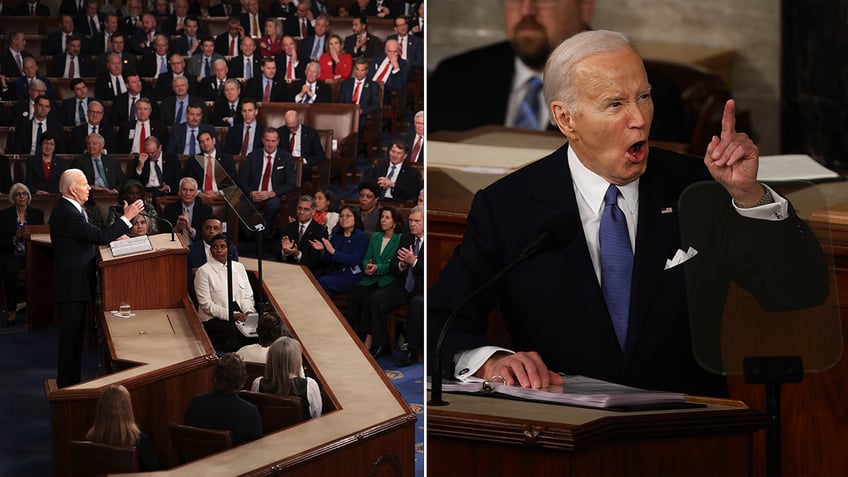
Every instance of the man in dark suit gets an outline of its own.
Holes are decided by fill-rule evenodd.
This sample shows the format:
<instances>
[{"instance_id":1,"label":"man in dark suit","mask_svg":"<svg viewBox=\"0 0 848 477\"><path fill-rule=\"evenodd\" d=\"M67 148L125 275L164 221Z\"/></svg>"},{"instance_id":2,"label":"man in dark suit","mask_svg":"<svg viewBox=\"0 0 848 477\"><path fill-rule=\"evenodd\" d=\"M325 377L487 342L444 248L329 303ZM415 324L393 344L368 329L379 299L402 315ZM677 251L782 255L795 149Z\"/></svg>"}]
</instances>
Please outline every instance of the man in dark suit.
<instances>
[{"instance_id":1,"label":"man in dark suit","mask_svg":"<svg viewBox=\"0 0 848 477\"><path fill-rule=\"evenodd\" d=\"M311 62L306 65L304 79L295 80L289 87L285 100L289 102L294 102L306 104L310 104L318 102L327 103L331 101L331 87L322 81L318 81L318 77L320 73L320 66L318 62Z\"/></svg>"},{"instance_id":2,"label":"man in dark suit","mask_svg":"<svg viewBox=\"0 0 848 477\"><path fill-rule=\"evenodd\" d=\"M83 154L87 148L87 139L88 135L96 133L103 137L106 150L115 152L115 134L113 129L109 123L104 117L104 105L97 100L93 100L88 103L87 122L74 127L71 134L71 144L67 151L70 154Z\"/></svg>"},{"instance_id":3,"label":"man in dark suit","mask_svg":"<svg viewBox=\"0 0 848 477\"><path fill-rule=\"evenodd\" d=\"M326 227L313 220L315 209L315 201L310 195L303 195L298 198L296 213L297 220L288 223L280 229L276 235L276 240L272 241L272 247L278 260L290 263L295 263L307 266L313 273L321 266L320 253L309 243L314 240L320 241L329 237Z\"/></svg>"},{"instance_id":4,"label":"man in dark suit","mask_svg":"<svg viewBox=\"0 0 848 477\"><path fill-rule=\"evenodd\" d=\"M371 58L380 52L382 44L381 40L367 31L367 20L365 16L352 18L352 35L345 37L344 41L343 50L355 58L362 57Z\"/></svg>"},{"instance_id":5,"label":"man in dark suit","mask_svg":"<svg viewBox=\"0 0 848 477\"><path fill-rule=\"evenodd\" d=\"M217 132L214 127L208 124L201 124L202 112L200 111L206 107L188 104L186 115L186 122L172 126L171 133L168 143L167 152L174 154L197 154L200 149L198 142L200 132L207 131L211 134L217 136ZM195 142L192 146L191 139L193 135Z\"/></svg>"},{"instance_id":6,"label":"man in dark suit","mask_svg":"<svg viewBox=\"0 0 848 477\"><path fill-rule=\"evenodd\" d=\"M106 71L98 75L95 81L95 97L104 101L113 101L114 99L127 91L126 83L123 77L123 63L120 55L114 52L105 54L107 56Z\"/></svg>"},{"instance_id":7,"label":"man in dark suit","mask_svg":"<svg viewBox=\"0 0 848 477\"><path fill-rule=\"evenodd\" d=\"M122 17L120 23L120 30L126 35L131 36L134 30L141 28L142 17L144 12L144 8L141 0L128 0L127 5L127 15Z\"/></svg>"},{"instance_id":8,"label":"man in dark suit","mask_svg":"<svg viewBox=\"0 0 848 477\"><path fill-rule=\"evenodd\" d=\"M212 237L223 233L223 222L218 218L213 216L206 219L201 229L202 239L191 243L188 248L189 252L187 260L187 264L189 269L189 287L193 292L193 279L195 271L207 262L209 257L209 250ZM238 253L237 249L234 245L230 245L230 255L233 261L238 261Z\"/></svg>"},{"instance_id":9,"label":"man in dark suit","mask_svg":"<svg viewBox=\"0 0 848 477\"><path fill-rule=\"evenodd\" d=\"M354 64L353 73L352 77L342 82L337 99L337 103L354 103L358 104L360 108L359 123L359 139L361 143L366 127L367 115L377 111L381 107L379 95L379 86L371 81L368 75L369 61L364 58L358 58Z\"/></svg>"},{"instance_id":10,"label":"man in dark suit","mask_svg":"<svg viewBox=\"0 0 848 477\"><path fill-rule=\"evenodd\" d=\"M65 152L64 130L61 124L61 120L56 116L51 115L51 111L53 107L52 103L47 97L42 95L36 99L32 119L26 119L16 124L15 139L14 145L16 154L32 155L36 153L38 144L38 136L39 124L41 127L42 133L48 131L54 134L56 139L56 146L55 153L60 154Z\"/></svg>"},{"instance_id":11,"label":"man in dark suit","mask_svg":"<svg viewBox=\"0 0 848 477\"><path fill-rule=\"evenodd\" d=\"M230 60L228 66L230 78L243 78L250 79L262 75L261 67L262 65L260 56L254 54L256 49L255 40L249 37L242 38L240 49L241 53Z\"/></svg>"},{"instance_id":12,"label":"man in dark suit","mask_svg":"<svg viewBox=\"0 0 848 477\"><path fill-rule=\"evenodd\" d=\"M144 207L141 200L125 205L123 216L106 229L101 229L88 222L82 207L88 201L90 188L84 174L79 169L71 169L64 172L60 181L60 189L62 196L52 210L49 222L52 247L54 251L52 297L57 306L60 322L59 349L57 371L57 385L61 388L81 382L81 362L83 342L83 332L87 307L95 297L97 245L104 245L129 231L131 226L130 222Z\"/></svg>"},{"instance_id":13,"label":"man in dark suit","mask_svg":"<svg viewBox=\"0 0 848 477\"><path fill-rule=\"evenodd\" d=\"M198 96L202 98L206 101L216 101L219 97L223 97L224 84L228 78L227 62L222 57L213 62L212 67L213 74L201 80L198 90Z\"/></svg>"},{"instance_id":14,"label":"man in dark suit","mask_svg":"<svg viewBox=\"0 0 848 477\"><path fill-rule=\"evenodd\" d=\"M218 17L231 17L235 14L239 14L239 8L234 8L232 4L234 2L231 0L222 0L221 2L213 6L209 7L209 16ZM240 26L242 21L239 21Z\"/></svg>"},{"instance_id":15,"label":"man in dark suit","mask_svg":"<svg viewBox=\"0 0 848 477\"><path fill-rule=\"evenodd\" d=\"M295 190L296 186L295 164L290 153L279 148L280 138L276 129L269 127L264 130L262 137L263 148L248 154L241 171L240 180L242 190L248 198L254 209L262 209L267 231L273 225L281 207L281 197ZM246 209L250 210L251 206L247 205Z\"/></svg>"},{"instance_id":16,"label":"man in dark suit","mask_svg":"<svg viewBox=\"0 0 848 477\"><path fill-rule=\"evenodd\" d=\"M308 62L308 58L299 58L297 45L293 37L287 35L282 38L281 42L283 50L282 54L276 57L278 78L289 84L298 79L303 79L305 76L305 69Z\"/></svg>"},{"instance_id":17,"label":"man in dark suit","mask_svg":"<svg viewBox=\"0 0 848 477\"><path fill-rule=\"evenodd\" d=\"M61 54L65 52L67 48L67 43L71 36L76 35L82 37L80 33L75 30L73 19L71 15L61 15L59 25L60 29L47 34L47 43L46 54L51 56ZM88 52L88 48L83 48L83 52Z\"/></svg>"},{"instance_id":18,"label":"man in dark suit","mask_svg":"<svg viewBox=\"0 0 848 477\"><path fill-rule=\"evenodd\" d=\"M99 5L98 0L85 0L84 10L77 12L74 18L75 30L89 37L93 37L103 30L103 26L104 16L98 11Z\"/></svg>"},{"instance_id":19,"label":"man in dark suit","mask_svg":"<svg viewBox=\"0 0 848 477\"><path fill-rule=\"evenodd\" d=\"M416 199L421 186L421 177L420 172L405 161L409 152L407 143L395 139L388 153L389 161L381 163L374 167L367 178L376 180L381 190L380 201L389 201L402 202Z\"/></svg>"},{"instance_id":20,"label":"man in dark suit","mask_svg":"<svg viewBox=\"0 0 848 477\"><path fill-rule=\"evenodd\" d=\"M38 79L44 84L45 90L43 94L52 100L56 100L56 95L50 80L47 77L40 74L37 62L34 57L26 57L23 59L24 71L24 75L15 80L12 87L15 92L15 99L20 100L26 98L29 94L31 83L34 79Z\"/></svg>"},{"instance_id":21,"label":"man in dark suit","mask_svg":"<svg viewBox=\"0 0 848 477\"><path fill-rule=\"evenodd\" d=\"M9 35L7 48L3 48L0 54L0 71L9 78L16 78L24 75L23 66L23 59L27 57L33 57L26 49L26 44L25 33L20 31L12 31Z\"/></svg>"},{"instance_id":22,"label":"man in dark suit","mask_svg":"<svg viewBox=\"0 0 848 477\"><path fill-rule=\"evenodd\" d=\"M152 51L153 41L156 35L163 33L156 30L157 23L155 18L151 13L147 13L142 16L142 28L134 30L131 35L130 46L129 50L134 54L138 55L142 55L148 52Z\"/></svg>"},{"instance_id":23,"label":"man in dark suit","mask_svg":"<svg viewBox=\"0 0 848 477\"><path fill-rule=\"evenodd\" d=\"M233 157L229 154L219 152L217 146L217 135L207 130L198 134L199 150L195 156L189 158L186 168L186 176L194 178L198 184L198 196L204 199L211 199L219 196L219 192L230 186L238 185L238 178Z\"/></svg>"},{"instance_id":24,"label":"man in dark suit","mask_svg":"<svg viewBox=\"0 0 848 477\"><path fill-rule=\"evenodd\" d=\"M165 18L161 23L163 33L167 35L178 35L182 33L185 27L189 12L188 0L177 0L173 2L174 14Z\"/></svg>"},{"instance_id":25,"label":"man in dark suit","mask_svg":"<svg viewBox=\"0 0 848 477\"><path fill-rule=\"evenodd\" d=\"M240 21L236 17L232 17L227 21L227 34L220 34L215 37L214 44L214 51L228 60L239 55L239 47L244 36Z\"/></svg>"},{"instance_id":26,"label":"man in dark suit","mask_svg":"<svg viewBox=\"0 0 848 477\"><path fill-rule=\"evenodd\" d=\"M175 155L164 153L161 142L154 136L150 136L145 139L143 152L139 154L133 173L132 178L138 180L153 197L175 194L182 175L180 159Z\"/></svg>"},{"instance_id":27,"label":"man in dark suit","mask_svg":"<svg viewBox=\"0 0 848 477\"><path fill-rule=\"evenodd\" d=\"M294 14L285 15L285 20L283 26L283 34L298 38L305 38L310 35L314 34L314 27L311 22L315 20L310 10L310 6L309 2L300 2L295 9Z\"/></svg>"},{"instance_id":28,"label":"man in dark suit","mask_svg":"<svg viewBox=\"0 0 848 477\"><path fill-rule=\"evenodd\" d=\"M174 78L172 86L174 95L166 98L160 101L161 120L165 124L176 125L185 122L185 117L188 110L187 106L194 106L200 108L201 112L201 123L208 124L207 109L204 101L200 98L189 94L189 89L188 78L184 76Z\"/></svg>"},{"instance_id":29,"label":"man in dark suit","mask_svg":"<svg viewBox=\"0 0 848 477\"><path fill-rule=\"evenodd\" d=\"M424 115L424 110L417 112L414 117L414 123L413 130L401 136L401 138L410 148L410 153L409 162L423 166L424 162L424 146L425 144L424 129L425 120Z\"/></svg>"},{"instance_id":30,"label":"man in dark suit","mask_svg":"<svg viewBox=\"0 0 848 477\"><path fill-rule=\"evenodd\" d=\"M404 16L399 16L394 19L394 28L397 33L386 36L386 40L394 40L398 41L401 51L401 57L409 62L411 68L422 68L424 65L424 51L423 40L415 36L409 34L409 27L408 18Z\"/></svg>"},{"instance_id":31,"label":"man in dark suit","mask_svg":"<svg viewBox=\"0 0 848 477\"><path fill-rule=\"evenodd\" d=\"M199 22L195 18L190 18L187 22L186 30L173 42L173 50L177 53L184 55L190 59L193 55L201 53L203 40L212 39L199 32ZM189 64L189 71L196 76L198 75ZM213 47L214 50L214 42Z\"/></svg>"},{"instance_id":32,"label":"man in dark suit","mask_svg":"<svg viewBox=\"0 0 848 477\"><path fill-rule=\"evenodd\" d=\"M231 127L243 121L241 113L241 108L242 100L240 99L241 91L241 83L236 79L227 79L224 83L221 94L215 97L211 121L214 126Z\"/></svg>"},{"instance_id":33,"label":"man in dark suit","mask_svg":"<svg viewBox=\"0 0 848 477\"><path fill-rule=\"evenodd\" d=\"M258 0L246 0L246 11L239 16L240 21L246 36L249 36L257 38L264 35L265 22L267 18L267 14L264 12L259 10L259 4Z\"/></svg>"},{"instance_id":34,"label":"man in dark suit","mask_svg":"<svg viewBox=\"0 0 848 477\"><path fill-rule=\"evenodd\" d=\"M45 17L50 16L50 11L49 7L40 3L39 0L28 0L17 5L15 12L16 12L16 16L43 16Z\"/></svg>"},{"instance_id":35,"label":"man in dark suit","mask_svg":"<svg viewBox=\"0 0 848 477\"><path fill-rule=\"evenodd\" d=\"M108 62L111 54L117 54L120 58L121 68L120 70L122 74L136 72L138 67L136 54L129 50L126 44L128 37L124 34L120 32L116 32L110 36L111 52L103 53L97 57L96 73L100 74L108 70Z\"/></svg>"},{"instance_id":36,"label":"man in dark suit","mask_svg":"<svg viewBox=\"0 0 848 477\"><path fill-rule=\"evenodd\" d=\"M73 93L72 97L66 99L61 102L62 120L64 126L76 126L87 122L87 112L89 103L95 99L88 97L87 86L82 78L76 78L70 81L70 88Z\"/></svg>"},{"instance_id":37,"label":"man in dark suit","mask_svg":"<svg viewBox=\"0 0 848 477\"><path fill-rule=\"evenodd\" d=\"M197 86L197 78L193 75L188 74L185 70L187 66L182 55L178 54L171 55L169 63L170 69L168 73L160 74L156 83L155 93L157 100L162 101L174 95L173 86L173 80L178 77L183 77L187 79L188 89L188 94L194 96Z\"/></svg>"},{"instance_id":38,"label":"man in dark suit","mask_svg":"<svg viewBox=\"0 0 848 477\"><path fill-rule=\"evenodd\" d=\"M314 25L314 31L303 39L300 45L299 58L308 59L312 61L318 61L321 54L325 51L328 39L329 21L326 15L320 15L315 18Z\"/></svg>"},{"instance_id":39,"label":"man in dark suit","mask_svg":"<svg viewBox=\"0 0 848 477\"><path fill-rule=\"evenodd\" d=\"M277 66L273 57L263 57L261 67L262 75L254 77L246 82L245 87L242 94L242 98L251 98L261 102L266 101L276 102L277 101L282 101L285 94L285 84L281 81L276 81Z\"/></svg>"},{"instance_id":40,"label":"man in dark suit","mask_svg":"<svg viewBox=\"0 0 848 477\"><path fill-rule=\"evenodd\" d=\"M408 305L406 326L407 332L407 351L397 365L403 367L416 363L423 352L424 338L424 303L423 299L424 289L424 236L423 207L417 206L410 211L408 219L409 223L409 232L402 235L396 257L390 263L390 272L397 277L395 281L378 291L372 296L370 313L373 354L378 356L389 350L390 337L387 330L387 312L402 305Z\"/></svg>"},{"instance_id":41,"label":"man in dark suit","mask_svg":"<svg viewBox=\"0 0 848 477\"><path fill-rule=\"evenodd\" d=\"M16 101L12 108L12 115L10 119L11 124L15 125L19 122L31 120L35 114L35 109L36 101L39 96L46 96L46 87L45 83L37 79L33 79L30 84L28 97L24 99ZM62 119L62 113L61 104L56 102L50 101L50 106L49 119L61 123Z\"/></svg>"},{"instance_id":42,"label":"man in dark suit","mask_svg":"<svg viewBox=\"0 0 848 477\"><path fill-rule=\"evenodd\" d=\"M669 264L670 259L690 247L680 236L678 201L684 189L694 182L714 178L721 187L719 198L703 203L697 218L710 221L725 246L721 246L722 259L709 260L727 280L717 295L724 294L731 278L753 293L760 303L781 303L773 309L790 309L814 305L827 295L827 274L819 246L784 198L757 182L758 148L745 134L735 132L735 102L728 101L723 115L721 137L714 137L702 161L659 149L648 149L648 137L653 115L648 79L641 59L624 36L608 31L587 31L567 39L552 54L545 72L551 99L552 116L569 144L476 193L463 241L430 292L428 316L430 336L438 336L447 316L469 293L514 260L556 210L571 215L575 224L553 226L558 248L530 258L465 308L447 337L442 355L450 376L502 376L506 383L536 388L561 384L564 378L553 371L584 375L637 387L705 395L727 395L723 377L707 373L696 363L691 350L684 267ZM493 347L482 337L489 311L498 304L516 351ZM696 264L711 252L694 243L699 253L687 259Z\"/></svg>"},{"instance_id":43,"label":"man in dark suit","mask_svg":"<svg viewBox=\"0 0 848 477\"><path fill-rule=\"evenodd\" d=\"M314 129L305 125L299 120L297 111L290 110L285 113L285 124L278 129L279 136L284 141L283 148L287 148L293 157L303 161L302 172L302 180L307 181L311 178L313 167L323 161L327 160L325 154L318 132Z\"/></svg>"},{"instance_id":44,"label":"man in dark suit","mask_svg":"<svg viewBox=\"0 0 848 477\"><path fill-rule=\"evenodd\" d=\"M265 129L264 125L258 123L257 119L258 111L256 101L250 99L242 100L241 114L242 122L236 123L229 129L226 139L224 151L230 154L245 156L251 152L259 149L263 147L262 140L262 133ZM247 135L247 142L245 146L245 135Z\"/></svg>"},{"instance_id":45,"label":"man in dark suit","mask_svg":"<svg viewBox=\"0 0 848 477\"><path fill-rule=\"evenodd\" d=\"M115 33L119 32L119 18L114 14L112 13L104 15L104 19L103 28L98 34L91 37L88 46L87 52L93 56L98 56L110 50L111 50L111 38Z\"/></svg>"},{"instance_id":46,"label":"man in dark suit","mask_svg":"<svg viewBox=\"0 0 848 477\"><path fill-rule=\"evenodd\" d=\"M93 190L115 193L121 188L125 179L123 172L118 161L115 157L108 156L104 154L105 140L98 134L91 134L86 138L87 149L85 153L75 158L75 163L78 168L84 172Z\"/></svg>"},{"instance_id":47,"label":"man in dark suit","mask_svg":"<svg viewBox=\"0 0 848 477\"><path fill-rule=\"evenodd\" d=\"M85 3L81 0L62 0L62 1L59 7L59 15L66 15L71 17L80 11L84 11Z\"/></svg>"},{"instance_id":48,"label":"man in dark suit","mask_svg":"<svg viewBox=\"0 0 848 477\"><path fill-rule=\"evenodd\" d=\"M152 100L154 95L148 83L144 82L137 73L124 74L124 79L126 87L126 92L119 95L113 99L111 110L111 124L120 125L128 121L135 119L135 105L138 100L142 98L147 98ZM155 101L151 101L152 117L159 117L158 105Z\"/></svg>"},{"instance_id":49,"label":"man in dark suit","mask_svg":"<svg viewBox=\"0 0 848 477\"><path fill-rule=\"evenodd\" d=\"M167 144L168 136L168 131L165 125L159 121L152 119L152 112L151 101L146 98L142 98L136 102L135 113L136 111L136 119L125 122L120 127L117 139L118 152L123 153L140 153L143 149L142 136L146 137L152 135L158 138L161 144Z\"/></svg>"},{"instance_id":50,"label":"man in dark suit","mask_svg":"<svg viewBox=\"0 0 848 477\"><path fill-rule=\"evenodd\" d=\"M175 225L174 232L184 234L189 241L199 240L202 236L196 232L201 228L206 219L212 216L212 210L210 206L203 204L201 200L197 196L198 189L196 181L190 177L183 177L179 183L179 191L180 201L171 203L166 206L163 212L163 217Z\"/></svg>"},{"instance_id":51,"label":"man in dark suit","mask_svg":"<svg viewBox=\"0 0 848 477\"><path fill-rule=\"evenodd\" d=\"M169 40L167 36L159 34L154 38L153 47L153 51L146 53L142 56L138 66L138 71L141 76L152 78L158 78L162 75L166 74L169 70Z\"/></svg>"},{"instance_id":52,"label":"man in dark suit","mask_svg":"<svg viewBox=\"0 0 848 477\"><path fill-rule=\"evenodd\" d=\"M439 92L428 97L429 133L444 130L460 131L491 124L542 130L551 129L550 114L543 106L538 109L534 118L519 111L530 95L536 100L529 103L542 105L544 101L541 94L541 73L550 52L564 40L588 28L593 18L594 1L565 2L553 10L534 9L534 13L525 16L520 9L503 7L503 15L507 41L479 48L441 61L428 79L428 90ZM650 136L652 140L687 141L682 132L683 108L679 91L660 75L648 71L655 114ZM465 114L455 114L458 103L462 105ZM521 75L516 69L516 61L521 63ZM539 87L532 88L538 81Z\"/></svg>"},{"instance_id":53,"label":"man in dark suit","mask_svg":"<svg viewBox=\"0 0 848 477\"><path fill-rule=\"evenodd\" d=\"M386 40L384 48L384 52L373 57L369 71L369 76L373 81L378 82L382 81L384 84L384 104L391 101L391 92L396 91L400 94L405 94L405 90L409 79L410 71L410 67L408 62L400 57L400 48L397 40Z\"/></svg>"},{"instance_id":54,"label":"man in dark suit","mask_svg":"<svg viewBox=\"0 0 848 477\"><path fill-rule=\"evenodd\" d=\"M90 55L81 53L81 47L82 41L79 36L72 36L68 41L67 52L57 54L53 56L53 66L54 76L65 78L78 78L95 76L95 68Z\"/></svg>"}]
</instances>

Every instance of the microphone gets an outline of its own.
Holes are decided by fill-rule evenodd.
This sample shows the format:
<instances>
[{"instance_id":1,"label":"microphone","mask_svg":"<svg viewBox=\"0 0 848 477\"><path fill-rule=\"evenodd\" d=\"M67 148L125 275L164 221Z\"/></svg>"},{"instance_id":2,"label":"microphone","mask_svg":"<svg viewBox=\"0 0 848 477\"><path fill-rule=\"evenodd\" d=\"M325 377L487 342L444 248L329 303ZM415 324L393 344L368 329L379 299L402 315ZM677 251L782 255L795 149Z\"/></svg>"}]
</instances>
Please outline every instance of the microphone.
<instances>
[{"instance_id":1,"label":"microphone","mask_svg":"<svg viewBox=\"0 0 848 477\"><path fill-rule=\"evenodd\" d=\"M164 222L171 227L171 242L175 241L174 224L166 218L156 215L154 215L139 211L138 215L155 220ZM115 207L116 211L120 214L124 214L124 206L118 203Z\"/></svg>"},{"instance_id":2,"label":"microphone","mask_svg":"<svg viewBox=\"0 0 848 477\"><path fill-rule=\"evenodd\" d=\"M565 211L557 211L539 226L535 237L522 251L516 258L490 279L481 285L470 294L455 308L443 325L435 347L434 368L435 373L431 380L431 395L428 405L437 406L443 406L449 404L442 397L443 372L442 367L442 351L446 336L460 312L475 298L494 284L520 264L532 257L544 251L556 252L564 248L582 228L580 223L576 216Z\"/></svg>"}]
</instances>

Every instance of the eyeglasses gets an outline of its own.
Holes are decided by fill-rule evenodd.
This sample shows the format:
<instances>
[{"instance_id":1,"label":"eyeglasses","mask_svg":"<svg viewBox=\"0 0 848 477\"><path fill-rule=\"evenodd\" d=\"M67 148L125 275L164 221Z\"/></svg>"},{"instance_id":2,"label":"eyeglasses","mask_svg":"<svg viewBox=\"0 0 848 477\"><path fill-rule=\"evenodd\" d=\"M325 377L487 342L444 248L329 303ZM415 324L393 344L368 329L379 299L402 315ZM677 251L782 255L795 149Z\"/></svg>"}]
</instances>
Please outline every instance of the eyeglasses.
<instances>
[{"instance_id":1,"label":"eyeglasses","mask_svg":"<svg viewBox=\"0 0 848 477\"><path fill-rule=\"evenodd\" d=\"M25 191L18 191L13 194L14 197L25 197L29 196L29 193Z\"/></svg>"},{"instance_id":2,"label":"eyeglasses","mask_svg":"<svg viewBox=\"0 0 848 477\"><path fill-rule=\"evenodd\" d=\"M310 207L297 207L297 211L309 211L313 209Z\"/></svg>"}]
</instances>

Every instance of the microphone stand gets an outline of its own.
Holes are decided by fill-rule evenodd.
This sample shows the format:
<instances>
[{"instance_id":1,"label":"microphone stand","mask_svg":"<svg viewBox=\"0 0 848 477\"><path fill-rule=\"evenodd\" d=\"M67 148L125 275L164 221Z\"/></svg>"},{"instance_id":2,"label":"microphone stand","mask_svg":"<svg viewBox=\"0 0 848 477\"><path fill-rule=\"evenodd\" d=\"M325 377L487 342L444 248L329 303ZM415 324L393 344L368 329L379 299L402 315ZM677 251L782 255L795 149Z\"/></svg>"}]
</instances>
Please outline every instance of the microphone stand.
<instances>
[{"instance_id":1,"label":"microphone stand","mask_svg":"<svg viewBox=\"0 0 848 477\"><path fill-rule=\"evenodd\" d=\"M155 220L163 222L170 226L171 230L171 241L174 242L175 240L174 224L170 221L163 217L157 215L153 215L142 212L139 212L138 216L139 215Z\"/></svg>"},{"instance_id":2,"label":"microphone stand","mask_svg":"<svg viewBox=\"0 0 848 477\"><path fill-rule=\"evenodd\" d=\"M266 229L266 225L263 218L260 222L252 225L248 223L244 217L240 214L235 206L223 191L219 191L220 195L228 206L235 214L239 221L249 230L257 233L258 238L257 243L257 260L258 286L256 304L256 310L261 313L265 308L263 288L263 274L262 270L263 250L263 236ZM253 210L255 212L257 212L250 203L249 198L244 198ZM231 292L228 297L231 303L232 299Z\"/></svg>"}]
</instances>

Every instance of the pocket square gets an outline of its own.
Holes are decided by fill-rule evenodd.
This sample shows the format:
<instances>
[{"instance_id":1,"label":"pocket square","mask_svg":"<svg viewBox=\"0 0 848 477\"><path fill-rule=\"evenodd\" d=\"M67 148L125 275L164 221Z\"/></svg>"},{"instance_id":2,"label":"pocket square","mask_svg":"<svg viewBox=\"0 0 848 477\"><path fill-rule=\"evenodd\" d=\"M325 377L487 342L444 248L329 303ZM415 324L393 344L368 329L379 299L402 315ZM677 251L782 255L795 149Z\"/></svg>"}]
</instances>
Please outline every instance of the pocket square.
<instances>
[{"instance_id":1,"label":"pocket square","mask_svg":"<svg viewBox=\"0 0 848 477\"><path fill-rule=\"evenodd\" d=\"M697 250L690 246L687 251L681 250L683 249L678 249L672 259L667 259L664 270L668 270L669 269L677 266L687 261L693 257L698 254Z\"/></svg>"}]
</instances>

